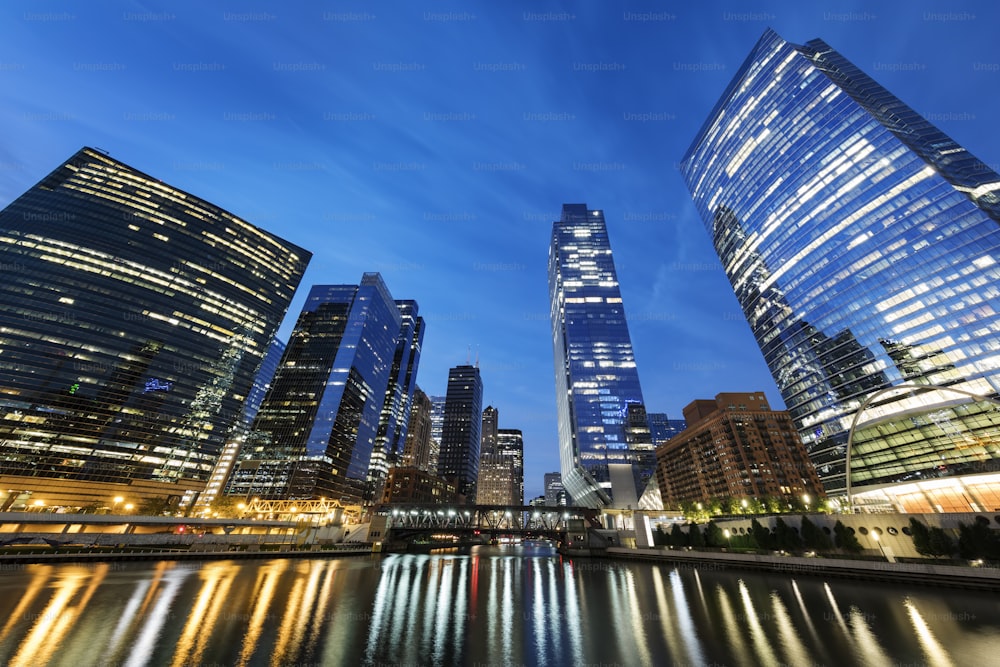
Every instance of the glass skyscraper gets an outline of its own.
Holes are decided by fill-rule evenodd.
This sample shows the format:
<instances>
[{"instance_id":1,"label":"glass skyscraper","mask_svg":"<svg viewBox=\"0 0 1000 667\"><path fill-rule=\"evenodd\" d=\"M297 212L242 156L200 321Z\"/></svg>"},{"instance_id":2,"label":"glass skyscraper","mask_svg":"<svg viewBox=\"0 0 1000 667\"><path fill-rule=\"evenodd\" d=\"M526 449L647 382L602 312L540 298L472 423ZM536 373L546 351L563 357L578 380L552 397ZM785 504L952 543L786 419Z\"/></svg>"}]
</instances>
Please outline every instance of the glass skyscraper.
<instances>
[{"instance_id":1,"label":"glass skyscraper","mask_svg":"<svg viewBox=\"0 0 1000 667\"><path fill-rule=\"evenodd\" d=\"M851 486L872 491L870 501L910 511L975 510L1000 506L996 474L1000 451L995 400L1000 384L1000 176L819 39L795 46L767 30L730 83L682 161L681 171L759 346L829 494L847 491L846 463L851 425L858 419L852 452Z\"/></svg>"},{"instance_id":2,"label":"glass skyscraper","mask_svg":"<svg viewBox=\"0 0 1000 667\"><path fill-rule=\"evenodd\" d=\"M378 273L365 273L359 285L319 285L312 288L287 345L286 351L242 449L240 460L227 485L226 494L269 499L328 499L361 502L370 496L369 470L398 341L403 329L403 316Z\"/></svg>"},{"instance_id":3,"label":"glass skyscraper","mask_svg":"<svg viewBox=\"0 0 1000 667\"><path fill-rule=\"evenodd\" d=\"M476 504L476 486L479 470L482 421L482 403L483 385L478 366L465 365L450 368L445 400L437 471L439 476L448 479L456 479L457 494L464 497L466 504Z\"/></svg>"},{"instance_id":4,"label":"glass skyscraper","mask_svg":"<svg viewBox=\"0 0 1000 667\"><path fill-rule=\"evenodd\" d=\"M397 341L389 383L387 387L369 471L372 499L381 498L381 488L389 468L401 464L407 438L407 432L414 393L416 389L416 379L425 326L423 318L417 315L419 308L417 302L410 300L397 300L396 304L400 313L402 325Z\"/></svg>"},{"instance_id":5,"label":"glass skyscraper","mask_svg":"<svg viewBox=\"0 0 1000 667\"><path fill-rule=\"evenodd\" d=\"M128 501L163 497L173 506L189 504L204 487L228 436L243 419L243 407L259 367L303 274L311 254L205 201L86 147L0 212L0 483L3 489L24 490L46 504L108 506L117 495Z\"/></svg>"},{"instance_id":6,"label":"glass skyscraper","mask_svg":"<svg viewBox=\"0 0 1000 667\"><path fill-rule=\"evenodd\" d=\"M549 282L553 336L561 473L563 484L577 506L635 508L648 481L655 471L655 461L649 441L634 449L629 444L629 406L642 407L643 399L603 212L586 208L586 204L565 204L559 221L553 223L549 260Z\"/></svg>"}]
</instances>

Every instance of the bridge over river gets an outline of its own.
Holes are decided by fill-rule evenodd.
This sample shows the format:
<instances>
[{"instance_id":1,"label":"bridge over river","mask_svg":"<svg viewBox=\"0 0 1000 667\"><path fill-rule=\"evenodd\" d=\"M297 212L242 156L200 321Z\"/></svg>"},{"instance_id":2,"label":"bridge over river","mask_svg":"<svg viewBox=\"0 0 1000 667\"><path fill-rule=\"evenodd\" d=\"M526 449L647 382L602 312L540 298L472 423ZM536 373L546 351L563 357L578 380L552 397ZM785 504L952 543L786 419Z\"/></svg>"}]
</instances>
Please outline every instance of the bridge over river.
<instances>
[{"instance_id":1,"label":"bridge over river","mask_svg":"<svg viewBox=\"0 0 1000 667\"><path fill-rule=\"evenodd\" d=\"M527 506L395 504L379 507L373 514L370 538L384 537L384 541L389 544L424 542L473 542L494 541L506 538L548 538L564 544L577 540L584 540L588 529L601 529L600 510L577 507L549 507Z\"/></svg>"}]
</instances>

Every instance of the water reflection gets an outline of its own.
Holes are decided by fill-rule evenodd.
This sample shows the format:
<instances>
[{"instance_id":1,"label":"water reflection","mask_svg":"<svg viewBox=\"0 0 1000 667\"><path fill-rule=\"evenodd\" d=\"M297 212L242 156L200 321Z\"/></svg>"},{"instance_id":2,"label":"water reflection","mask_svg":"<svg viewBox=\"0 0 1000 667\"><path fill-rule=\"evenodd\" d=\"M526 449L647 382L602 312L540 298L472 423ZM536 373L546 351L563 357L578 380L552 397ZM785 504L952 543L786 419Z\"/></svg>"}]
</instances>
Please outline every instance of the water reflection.
<instances>
[{"instance_id":1,"label":"water reflection","mask_svg":"<svg viewBox=\"0 0 1000 667\"><path fill-rule=\"evenodd\" d=\"M571 560L506 545L475 549L469 554L405 555L366 558L142 564L42 565L0 571L0 664L22 666L116 664L152 665L227 664L276 666L290 664L568 664L603 663L636 665L881 664L915 663L942 666L992 663L1000 650L1000 602L994 595L849 582L597 560Z\"/></svg>"}]
</instances>

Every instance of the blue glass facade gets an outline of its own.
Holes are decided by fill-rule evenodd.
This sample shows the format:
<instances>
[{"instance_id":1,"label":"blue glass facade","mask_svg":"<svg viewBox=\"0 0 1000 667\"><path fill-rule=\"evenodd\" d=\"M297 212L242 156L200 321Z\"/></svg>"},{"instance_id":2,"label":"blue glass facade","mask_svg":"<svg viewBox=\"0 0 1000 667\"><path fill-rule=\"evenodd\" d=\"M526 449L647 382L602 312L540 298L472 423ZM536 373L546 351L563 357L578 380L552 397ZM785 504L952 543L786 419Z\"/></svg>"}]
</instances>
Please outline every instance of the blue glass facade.
<instances>
[{"instance_id":1,"label":"blue glass facade","mask_svg":"<svg viewBox=\"0 0 1000 667\"><path fill-rule=\"evenodd\" d=\"M999 176L819 39L798 47L767 31L719 100L682 162L682 174L785 403L829 493L844 492L847 439L851 423L867 397L889 387L914 384L956 389L991 398L1000 390L1000 279ZM869 446L854 452L853 483L883 484L963 473L1000 458L995 420L968 421L952 410L947 417L965 433L975 432L976 445L936 444L920 437L874 438L872 429L898 432L911 415L946 409L963 398L950 391L899 391L868 407L861 425Z\"/></svg>"},{"instance_id":2,"label":"blue glass facade","mask_svg":"<svg viewBox=\"0 0 1000 667\"><path fill-rule=\"evenodd\" d=\"M359 285L313 286L294 329L275 377L244 445L240 461L227 486L227 494L250 497L292 499L325 497L360 502L368 496L368 473L398 340L402 329L402 316L378 273L366 273Z\"/></svg>"},{"instance_id":3,"label":"blue glass facade","mask_svg":"<svg viewBox=\"0 0 1000 667\"><path fill-rule=\"evenodd\" d=\"M131 500L161 496L188 505L204 487L228 436L243 419L243 408L257 370L301 278L311 254L215 206L92 149L84 148L0 213L0 475L4 488L32 490L51 504L106 505L118 494Z\"/></svg>"},{"instance_id":4,"label":"blue glass facade","mask_svg":"<svg viewBox=\"0 0 1000 667\"><path fill-rule=\"evenodd\" d=\"M476 488L479 472L482 425L482 405L483 385L478 366L462 365L450 369L444 406L437 472L440 477L447 479L456 479L456 491L469 504L476 504Z\"/></svg>"},{"instance_id":5,"label":"blue glass facade","mask_svg":"<svg viewBox=\"0 0 1000 667\"><path fill-rule=\"evenodd\" d=\"M585 204L564 204L560 220L553 223L549 260L549 282L553 336L561 471L564 486L576 505L594 507L635 507L656 464L648 441L637 448L630 447L628 431L629 405L644 404L603 212L589 209Z\"/></svg>"}]
</instances>

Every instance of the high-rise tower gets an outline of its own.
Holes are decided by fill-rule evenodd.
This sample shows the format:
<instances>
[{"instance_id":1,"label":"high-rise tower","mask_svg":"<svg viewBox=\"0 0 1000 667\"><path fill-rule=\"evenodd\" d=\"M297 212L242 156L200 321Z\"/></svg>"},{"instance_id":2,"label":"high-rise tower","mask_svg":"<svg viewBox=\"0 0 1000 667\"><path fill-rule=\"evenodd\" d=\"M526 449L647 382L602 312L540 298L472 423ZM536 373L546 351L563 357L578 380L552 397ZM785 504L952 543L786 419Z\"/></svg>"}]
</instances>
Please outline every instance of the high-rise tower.
<instances>
[{"instance_id":1,"label":"high-rise tower","mask_svg":"<svg viewBox=\"0 0 1000 667\"><path fill-rule=\"evenodd\" d=\"M467 503L474 504L476 499L476 482L478 477L481 439L483 386L478 366L463 365L450 369L446 394L438 466L438 475L447 479L457 478L457 493L465 497Z\"/></svg>"},{"instance_id":2,"label":"high-rise tower","mask_svg":"<svg viewBox=\"0 0 1000 667\"><path fill-rule=\"evenodd\" d=\"M378 273L365 273L359 285L313 286L293 331L280 364L243 447L241 459L227 486L227 494L279 499L305 499L325 497L359 502L369 497L368 474L399 336L403 330L401 312Z\"/></svg>"},{"instance_id":3,"label":"high-rise tower","mask_svg":"<svg viewBox=\"0 0 1000 667\"><path fill-rule=\"evenodd\" d=\"M256 373L303 274L311 254L219 208L92 149L84 148L0 212L0 488L26 491L48 505L108 506L117 495L129 500L165 498L170 506L188 505L203 489L227 438L243 415L243 406Z\"/></svg>"},{"instance_id":4,"label":"high-rise tower","mask_svg":"<svg viewBox=\"0 0 1000 667\"><path fill-rule=\"evenodd\" d=\"M562 481L575 504L591 507L635 507L656 466L651 446L646 442L641 451L631 449L627 432L630 405L644 403L603 212L589 209L585 204L565 204L559 221L553 223L549 260L549 282L554 351L560 454Z\"/></svg>"},{"instance_id":5,"label":"high-rise tower","mask_svg":"<svg viewBox=\"0 0 1000 667\"><path fill-rule=\"evenodd\" d=\"M851 484L858 488L908 483L894 492L873 491L872 503L924 511L994 507L999 497L996 487L966 474L995 467L1000 456L997 412L989 400L1000 391L1000 290L1000 176L820 40L794 46L767 30L730 83L682 161L682 173L769 368L829 494L845 492L849 432L857 416L858 426L852 447ZM926 479L955 477L954 484L925 485Z\"/></svg>"}]
</instances>

